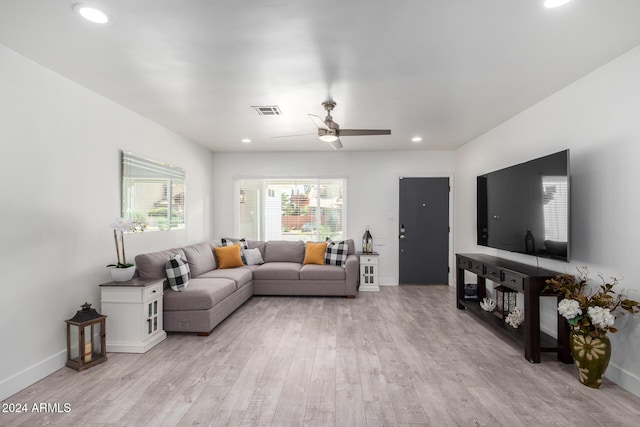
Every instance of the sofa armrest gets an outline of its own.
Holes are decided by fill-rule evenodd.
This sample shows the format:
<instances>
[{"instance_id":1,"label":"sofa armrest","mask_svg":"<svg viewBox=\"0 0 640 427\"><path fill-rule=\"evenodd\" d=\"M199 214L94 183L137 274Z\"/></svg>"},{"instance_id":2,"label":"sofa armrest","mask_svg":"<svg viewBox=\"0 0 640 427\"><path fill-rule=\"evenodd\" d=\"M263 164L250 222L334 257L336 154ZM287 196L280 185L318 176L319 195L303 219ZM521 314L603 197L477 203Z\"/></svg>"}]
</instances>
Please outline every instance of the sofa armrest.
<instances>
[{"instance_id":1,"label":"sofa armrest","mask_svg":"<svg viewBox=\"0 0 640 427\"><path fill-rule=\"evenodd\" d=\"M346 277L346 296L354 297L357 293L357 287L359 276L359 258L355 255L348 255L345 265Z\"/></svg>"}]
</instances>

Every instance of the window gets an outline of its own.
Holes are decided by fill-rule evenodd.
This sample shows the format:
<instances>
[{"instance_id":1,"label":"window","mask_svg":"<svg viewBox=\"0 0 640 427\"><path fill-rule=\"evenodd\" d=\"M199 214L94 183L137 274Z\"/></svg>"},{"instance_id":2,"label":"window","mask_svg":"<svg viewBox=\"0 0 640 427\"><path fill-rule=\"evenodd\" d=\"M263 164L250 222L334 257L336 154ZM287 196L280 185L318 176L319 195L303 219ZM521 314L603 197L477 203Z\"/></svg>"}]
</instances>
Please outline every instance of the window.
<instances>
[{"instance_id":1,"label":"window","mask_svg":"<svg viewBox=\"0 0 640 427\"><path fill-rule=\"evenodd\" d=\"M346 179L315 179L239 179L235 181L236 206L235 211L235 229L238 236L256 240L288 240L323 241L327 236L338 241L346 237Z\"/></svg>"},{"instance_id":2,"label":"window","mask_svg":"<svg viewBox=\"0 0 640 427\"><path fill-rule=\"evenodd\" d=\"M184 169L136 156L131 153L122 152L122 218L131 219L147 224L145 230L165 230L185 227L185 173Z\"/></svg>"}]
</instances>

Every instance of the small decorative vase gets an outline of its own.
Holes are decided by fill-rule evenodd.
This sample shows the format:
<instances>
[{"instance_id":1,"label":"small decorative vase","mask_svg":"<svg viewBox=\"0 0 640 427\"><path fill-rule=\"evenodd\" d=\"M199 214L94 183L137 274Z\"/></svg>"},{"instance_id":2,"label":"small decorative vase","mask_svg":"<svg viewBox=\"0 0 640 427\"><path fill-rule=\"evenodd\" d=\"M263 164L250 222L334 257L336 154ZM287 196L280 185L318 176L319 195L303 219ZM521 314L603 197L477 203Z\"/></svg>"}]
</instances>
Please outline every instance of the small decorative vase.
<instances>
[{"instance_id":1,"label":"small decorative vase","mask_svg":"<svg viewBox=\"0 0 640 427\"><path fill-rule=\"evenodd\" d=\"M570 347L578 372L580 382L588 387L599 388L602 383L602 378L608 366L611 354L611 343L605 332L594 337L587 332L579 330L573 330L570 334Z\"/></svg>"},{"instance_id":2,"label":"small decorative vase","mask_svg":"<svg viewBox=\"0 0 640 427\"><path fill-rule=\"evenodd\" d=\"M111 275L113 280L117 282L123 282L128 281L132 279L135 273L135 266L130 266L132 267L120 268L112 267L110 270Z\"/></svg>"}]
</instances>

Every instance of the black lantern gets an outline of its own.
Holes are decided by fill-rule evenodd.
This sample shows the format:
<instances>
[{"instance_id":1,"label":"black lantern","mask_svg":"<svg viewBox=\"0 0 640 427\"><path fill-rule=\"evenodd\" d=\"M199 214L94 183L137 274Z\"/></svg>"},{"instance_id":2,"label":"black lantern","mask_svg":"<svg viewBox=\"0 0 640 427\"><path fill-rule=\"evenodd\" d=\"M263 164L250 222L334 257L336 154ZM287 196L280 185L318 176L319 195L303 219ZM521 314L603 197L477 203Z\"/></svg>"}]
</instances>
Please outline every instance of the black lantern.
<instances>
[{"instance_id":1,"label":"black lantern","mask_svg":"<svg viewBox=\"0 0 640 427\"><path fill-rule=\"evenodd\" d=\"M78 311L74 317L66 321L67 325L67 349L68 357L66 366L81 371L96 365L107 361L106 350L106 336L105 321L107 316L99 314L95 309L91 308L91 304L86 303L81 306L82 310Z\"/></svg>"},{"instance_id":2,"label":"black lantern","mask_svg":"<svg viewBox=\"0 0 640 427\"><path fill-rule=\"evenodd\" d=\"M367 226L364 234L362 238L362 252L365 253L373 253L373 239L371 234L369 231L369 227Z\"/></svg>"},{"instance_id":3,"label":"black lantern","mask_svg":"<svg viewBox=\"0 0 640 427\"><path fill-rule=\"evenodd\" d=\"M504 319L509 313L513 312L516 306L517 291L511 289L503 286L498 286L494 289L496 293L496 303L495 314L499 317Z\"/></svg>"}]
</instances>

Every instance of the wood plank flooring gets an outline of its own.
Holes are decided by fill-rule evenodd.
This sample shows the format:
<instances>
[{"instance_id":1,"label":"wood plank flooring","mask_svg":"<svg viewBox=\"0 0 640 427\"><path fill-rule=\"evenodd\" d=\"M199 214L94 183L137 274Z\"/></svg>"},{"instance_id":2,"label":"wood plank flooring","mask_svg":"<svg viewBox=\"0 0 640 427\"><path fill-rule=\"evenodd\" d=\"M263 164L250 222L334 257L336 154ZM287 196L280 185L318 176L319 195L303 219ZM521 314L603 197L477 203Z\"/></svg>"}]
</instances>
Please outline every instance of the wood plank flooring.
<instances>
[{"instance_id":1,"label":"wood plank flooring","mask_svg":"<svg viewBox=\"0 0 640 427\"><path fill-rule=\"evenodd\" d=\"M70 404L70 412L0 414L0 426L31 426L45 425L82 426L524 426L640 426L640 399L606 380L600 391L588 388L578 383L574 366L558 363L552 354L544 354L542 364L529 364L519 350L498 338L466 312L455 309L455 289L444 286L383 287L379 293L360 293L357 298L253 297L214 330L209 337L174 334L145 355L109 353L109 362L79 373L65 367L3 402L26 404L30 411L34 403Z\"/></svg>"}]
</instances>

